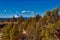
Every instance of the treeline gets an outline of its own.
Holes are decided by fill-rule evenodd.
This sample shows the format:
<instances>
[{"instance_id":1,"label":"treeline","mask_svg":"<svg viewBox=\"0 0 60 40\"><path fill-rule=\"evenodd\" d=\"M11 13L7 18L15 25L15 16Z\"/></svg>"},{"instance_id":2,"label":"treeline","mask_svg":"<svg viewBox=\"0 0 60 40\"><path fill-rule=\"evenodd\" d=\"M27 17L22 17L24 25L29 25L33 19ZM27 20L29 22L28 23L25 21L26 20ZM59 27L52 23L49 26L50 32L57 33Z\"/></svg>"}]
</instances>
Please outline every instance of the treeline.
<instances>
[{"instance_id":1,"label":"treeline","mask_svg":"<svg viewBox=\"0 0 60 40\"><path fill-rule=\"evenodd\" d=\"M29 19L25 20L24 21L23 17L18 18L17 22L19 23L17 24L15 24L11 23L7 25L3 28L3 40L55 40L60 39L60 21L59 8L56 8L52 11L48 11L47 10L46 15L43 16L43 17L37 14L37 15L34 16L36 17L30 17ZM14 19L13 18L13 20L14 20Z\"/></svg>"}]
</instances>

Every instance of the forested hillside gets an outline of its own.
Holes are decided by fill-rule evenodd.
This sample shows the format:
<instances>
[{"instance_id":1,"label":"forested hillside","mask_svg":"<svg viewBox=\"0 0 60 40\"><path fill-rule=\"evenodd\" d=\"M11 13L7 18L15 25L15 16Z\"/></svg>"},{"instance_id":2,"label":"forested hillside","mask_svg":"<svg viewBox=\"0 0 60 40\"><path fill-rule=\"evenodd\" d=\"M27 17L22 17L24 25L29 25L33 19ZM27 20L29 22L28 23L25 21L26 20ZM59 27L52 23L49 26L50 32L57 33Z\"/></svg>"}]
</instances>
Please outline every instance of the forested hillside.
<instances>
[{"instance_id":1,"label":"forested hillside","mask_svg":"<svg viewBox=\"0 0 60 40\"><path fill-rule=\"evenodd\" d=\"M15 21L19 23L17 24L15 24L11 22L11 23L5 26L4 27L2 31L3 31L3 40L55 40L59 39L60 40L60 19L59 8L56 8L51 11L47 11L46 13L42 18L42 16L37 14L37 15L34 16L36 17L30 17L29 19L25 20L24 19L22 16L17 19L18 20L14 19L16 20L13 19L12 21Z\"/></svg>"}]
</instances>

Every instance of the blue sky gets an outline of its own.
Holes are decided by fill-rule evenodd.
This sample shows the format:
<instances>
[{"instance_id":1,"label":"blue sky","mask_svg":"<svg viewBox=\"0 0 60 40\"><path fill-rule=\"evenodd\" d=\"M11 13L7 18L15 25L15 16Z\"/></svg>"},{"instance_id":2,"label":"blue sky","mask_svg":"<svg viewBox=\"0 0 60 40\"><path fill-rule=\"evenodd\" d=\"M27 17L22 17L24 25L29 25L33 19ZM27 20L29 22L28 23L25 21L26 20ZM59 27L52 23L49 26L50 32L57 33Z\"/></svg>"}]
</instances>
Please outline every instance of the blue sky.
<instances>
[{"instance_id":1,"label":"blue sky","mask_svg":"<svg viewBox=\"0 0 60 40\"><path fill-rule=\"evenodd\" d=\"M24 17L28 17L33 16L38 13L40 15L45 15L45 13L47 10L51 10L57 7L60 7L60 0L0 0L0 18L7 18L7 17L11 18L13 16L18 14L20 17L22 15Z\"/></svg>"}]
</instances>

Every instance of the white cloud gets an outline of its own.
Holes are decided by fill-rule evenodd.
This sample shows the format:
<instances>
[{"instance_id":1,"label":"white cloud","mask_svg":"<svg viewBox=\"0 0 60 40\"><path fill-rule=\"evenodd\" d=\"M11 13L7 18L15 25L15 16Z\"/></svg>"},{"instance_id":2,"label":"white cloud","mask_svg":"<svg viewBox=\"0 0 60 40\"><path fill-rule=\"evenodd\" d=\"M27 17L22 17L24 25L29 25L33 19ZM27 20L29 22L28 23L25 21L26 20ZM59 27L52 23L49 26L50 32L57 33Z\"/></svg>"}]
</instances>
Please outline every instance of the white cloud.
<instances>
[{"instance_id":1,"label":"white cloud","mask_svg":"<svg viewBox=\"0 0 60 40\"><path fill-rule=\"evenodd\" d=\"M18 11L15 12L18 13Z\"/></svg>"},{"instance_id":2,"label":"white cloud","mask_svg":"<svg viewBox=\"0 0 60 40\"><path fill-rule=\"evenodd\" d=\"M16 18L19 17L17 14L15 16Z\"/></svg>"},{"instance_id":3,"label":"white cloud","mask_svg":"<svg viewBox=\"0 0 60 40\"><path fill-rule=\"evenodd\" d=\"M33 14L35 12L33 11L23 11L20 13L29 13Z\"/></svg>"},{"instance_id":4,"label":"white cloud","mask_svg":"<svg viewBox=\"0 0 60 40\"><path fill-rule=\"evenodd\" d=\"M34 11L31 11L32 14L34 14Z\"/></svg>"},{"instance_id":5,"label":"white cloud","mask_svg":"<svg viewBox=\"0 0 60 40\"><path fill-rule=\"evenodd\" d=\"M29 13L31 11L23 11L20 13L27 13L25 12Z\"/></svg>"},{"instance_id":6,"label":"white cloud","mask_svg":"<svg viewBox=\"0 0 60 40\"><path fill-rule=\"evenodd\" d=\"M28 12L32 12L30 11L25 11Z\"/></svg>"},{"instance_id":7,"label":"white cloud","mask_svg":"<svg viewBox=\"0 0 60 40\"><path fill-rule=\"evenodd\" d=\"M6 12L6 9L3 11Z\"/></svg>"},{"instance_id":8,"label":"white cloud","mask_svg":"<svg viewBox=\"0 0 60 40\"><path fill-rule=\"evenodd\" d=\"M27 11L23 11L20 13L25 13Z\"/></svg>"}]
</instances>

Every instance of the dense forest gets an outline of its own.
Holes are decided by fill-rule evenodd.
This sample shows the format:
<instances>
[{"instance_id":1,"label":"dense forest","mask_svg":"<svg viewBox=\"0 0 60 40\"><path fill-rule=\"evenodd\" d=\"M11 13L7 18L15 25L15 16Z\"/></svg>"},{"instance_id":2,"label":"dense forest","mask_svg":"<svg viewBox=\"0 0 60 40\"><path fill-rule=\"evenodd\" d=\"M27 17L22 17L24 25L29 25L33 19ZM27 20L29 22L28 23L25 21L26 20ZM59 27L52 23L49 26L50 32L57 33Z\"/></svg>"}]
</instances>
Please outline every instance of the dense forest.
<instances>
[{"instance_id":1,"label":"dense forest","mask_svg":"<svg viewBox=\"0 0 60 40\"><path fill-rule=\"evenodd\" d=\"M36 17L30 17L29 19L25 20L24 19L22 16L17 19L17 20L13 17L12 21L7 25L4 26L2 32L3 30L3 34L2 37L3 35L3 40L60 40L60 19L59 8L56 8L51 11L47 11L45 15L43 17L40 15L38 14L34 16ZM19 23L15 24L12 22L15 21ZM9 22L9 19L5 20Z\"/></svg>"}]
</instances>

